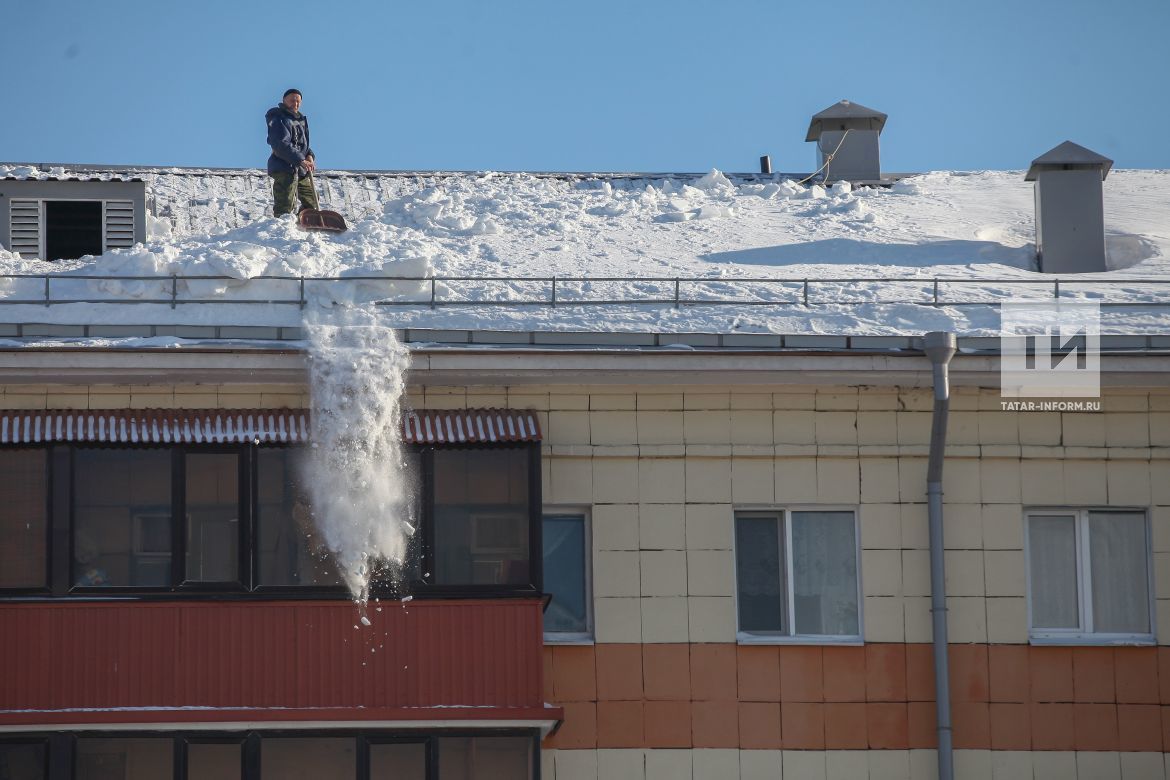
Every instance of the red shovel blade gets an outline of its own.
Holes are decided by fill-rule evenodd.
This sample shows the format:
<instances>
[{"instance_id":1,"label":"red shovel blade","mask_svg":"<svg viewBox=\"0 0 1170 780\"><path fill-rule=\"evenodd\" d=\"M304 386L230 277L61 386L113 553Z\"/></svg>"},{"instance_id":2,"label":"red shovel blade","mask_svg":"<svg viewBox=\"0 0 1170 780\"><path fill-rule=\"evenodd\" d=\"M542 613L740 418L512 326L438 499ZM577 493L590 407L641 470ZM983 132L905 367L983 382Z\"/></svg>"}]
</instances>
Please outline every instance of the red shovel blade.
<instances>
[{"instance_id":1,"label":"red shovel blade","mask_svg":"<svg viewBox=\"0 0 1170 780\"><path fill-rule=\"evenodd\" d=\"M320 231L338 233L347 231L347 225L342 215L335 211L311 209L303 209L298 216L298 224L301 229L312 231Z\"/></svg>"}]
</instances>

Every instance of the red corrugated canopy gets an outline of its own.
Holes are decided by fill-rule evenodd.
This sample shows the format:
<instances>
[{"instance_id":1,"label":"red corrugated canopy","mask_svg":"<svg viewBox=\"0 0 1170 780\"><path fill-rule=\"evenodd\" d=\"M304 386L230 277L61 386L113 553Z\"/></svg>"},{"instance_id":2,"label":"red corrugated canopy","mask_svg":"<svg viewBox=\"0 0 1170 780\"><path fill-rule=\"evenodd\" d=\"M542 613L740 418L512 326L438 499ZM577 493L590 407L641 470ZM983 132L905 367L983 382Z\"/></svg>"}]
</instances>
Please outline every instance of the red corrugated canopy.
<instances>
[{"instance_id":1,"label":"red corrugated canopy","mask_svg":"<svg viewBox=\"0 0 1170 780\"><path fill-rule=\"evenodd\" d=\"M304 443L312 438L310 412L303 409L256 410L215 409L211 410L119 409L115 410L0 410L0 444L31 444L61 442L89 442L143 444L200 443ZM489 409L411 411L402 416L403 441L412 444L467 444L540 441L542 436L536 414L528 410Z\"/></svg>"}]
</instances>

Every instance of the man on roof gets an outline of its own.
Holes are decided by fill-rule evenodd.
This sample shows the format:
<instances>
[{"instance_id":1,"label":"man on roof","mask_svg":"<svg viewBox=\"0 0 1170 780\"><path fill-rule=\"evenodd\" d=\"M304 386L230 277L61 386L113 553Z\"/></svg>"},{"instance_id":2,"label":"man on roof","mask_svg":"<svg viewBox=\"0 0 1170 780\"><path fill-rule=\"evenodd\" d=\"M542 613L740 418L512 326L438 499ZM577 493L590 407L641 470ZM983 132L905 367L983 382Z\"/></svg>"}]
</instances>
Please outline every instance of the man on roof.
<instances>
[{"instance_id":1,"label":"man on roof","mask_svg":"<svg viewBox=\"0 0 1170 780\"><path fill-rule=\"evenodd\" d=\"M272 151L267 164L268 174L273 180L274 216L292 213L299 198L300 210L308 208L319 209L319 202L310 176L315 167L315 156L309 144L309 132L307 118L300 110L302 95L298 89L289 89L284 93L281 103L266 112L267 139Z\"/></svg>"}]
</instances>

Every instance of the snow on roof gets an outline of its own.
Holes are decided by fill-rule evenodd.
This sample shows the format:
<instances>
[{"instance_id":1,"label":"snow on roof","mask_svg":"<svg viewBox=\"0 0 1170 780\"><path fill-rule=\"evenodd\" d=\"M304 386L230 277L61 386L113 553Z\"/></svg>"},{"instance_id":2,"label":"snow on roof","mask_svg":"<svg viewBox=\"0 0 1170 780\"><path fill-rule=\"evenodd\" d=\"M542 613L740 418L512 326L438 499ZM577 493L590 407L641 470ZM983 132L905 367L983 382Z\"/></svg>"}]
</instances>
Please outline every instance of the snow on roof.
<instances>
[{"instance_id":1,"label":"snow on roof","mask_svg":"<svg viewBox=\"0 0 1170 780\"><path fill-rule=\"evenodd\" d=\"M141 245L79 260L44 263L0 251L0 274L50 274L51 306L33 305L45 298L45 279L0 278L1 323L292 325L338 305L371 304L395 327L518 330L907 335L948 328L965 335L992 335L999 330L998 300L1010 295L1053 298L1053 277L1035 271L1033 193L1021 172L934 172L905 178L887 188L801 186L782 176L671 175L324 172L317 180L324 206L344 212L352 229L342 236L303 233L290 220L270 218L269 180L262 172L134 168L113 174L146 179L150 240ZM1104 192L1109 272L1062 279L1058 294L1127 304L1106 309L1104 332L1170 334L1170 171L1122 170L1111 176ZM55 176L89 176L96 171L80 168L54 170ZM0 164L0 175L31 175Z\"/></svg>"}]
</instances>

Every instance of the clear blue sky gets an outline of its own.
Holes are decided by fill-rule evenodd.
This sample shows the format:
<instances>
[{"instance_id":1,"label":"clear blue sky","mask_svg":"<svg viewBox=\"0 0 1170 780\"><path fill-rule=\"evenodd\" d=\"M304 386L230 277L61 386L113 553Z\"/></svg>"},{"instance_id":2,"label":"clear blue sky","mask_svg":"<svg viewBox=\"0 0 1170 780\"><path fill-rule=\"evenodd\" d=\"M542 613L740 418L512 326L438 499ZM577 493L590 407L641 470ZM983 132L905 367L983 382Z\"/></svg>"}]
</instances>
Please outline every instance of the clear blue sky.
<instances>
[{"instance_id":1,"label":"clear blue sky","mask_svg":"<svg viewBox=\"0 0 1170 780\"><path fill-rule=\"evenodd\" d=\"M919 1L667 0L346 0L319 2L63 0L3 1L0 55L4 102L0 130L0 160L166 165L262 166L267 156L262 115L290 85L301 89L322 168L699 171L715 167L728 171L755 171L759 154L770 153L776 170L809 171L814 151L803 140L810 115L845 97L891 115L881 141L884 170L1017 168L1067 138L1115 159L1118 167L1170 168L1170 0L941 0Z\"/></svg>"}]
</instances>

